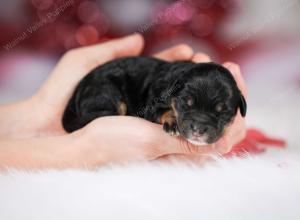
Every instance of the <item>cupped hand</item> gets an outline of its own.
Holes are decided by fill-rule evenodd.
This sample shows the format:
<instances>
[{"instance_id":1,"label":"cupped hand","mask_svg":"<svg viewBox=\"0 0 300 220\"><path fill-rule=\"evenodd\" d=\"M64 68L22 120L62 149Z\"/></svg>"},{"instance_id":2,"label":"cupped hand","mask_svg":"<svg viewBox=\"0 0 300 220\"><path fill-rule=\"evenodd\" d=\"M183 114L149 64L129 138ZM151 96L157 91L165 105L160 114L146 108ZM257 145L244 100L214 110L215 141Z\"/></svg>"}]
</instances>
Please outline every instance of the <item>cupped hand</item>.
<instances>
[{"instance_id":1,"label":"cupped hand","mask_svg":"<svg viewBox=\"0 0 300 220\"><path fill-rule=\"evenodd\" d=\"M41 89L31 98L22 102L2 107L2 114L9 115L6 119L0 136L9 140L3 150L11 153L10 162L14 160L13 166L21 161L30 162L31 167L57 167L57 158L62 163L67 163L65 167L84 166L92 167L112 162L121 162L142 159L152 160L166 156L175 155L194 158L212 153L217 150L221 153L226 153L245 136L245 119L238 114L233 123L222 138L215 144L208 146L195 146L180 138L170 136L162 130L162 126L142 119L128 116L114 116L98 118L83 128L69 135L64 131L61 121L65 107L79 81L94 68L110 60L125 56L138 56L142 50L144 45L142 35L135 34L130 36L100 44L72 50L66 53L59 62ZM207 62L211 60L207 55L193 52L191 48L185 45L178 45L154 55L155 57L171 61L180 60L191 60L195 62ZM246 88L238 66L232 63L226 63L223 65L231 71L245 97ZM16 153L23 158L27 160L19 160ZM27 147L19 148L20 144ZM15 151L12 146L17 147Z\"/></svg>"}]
</instances>

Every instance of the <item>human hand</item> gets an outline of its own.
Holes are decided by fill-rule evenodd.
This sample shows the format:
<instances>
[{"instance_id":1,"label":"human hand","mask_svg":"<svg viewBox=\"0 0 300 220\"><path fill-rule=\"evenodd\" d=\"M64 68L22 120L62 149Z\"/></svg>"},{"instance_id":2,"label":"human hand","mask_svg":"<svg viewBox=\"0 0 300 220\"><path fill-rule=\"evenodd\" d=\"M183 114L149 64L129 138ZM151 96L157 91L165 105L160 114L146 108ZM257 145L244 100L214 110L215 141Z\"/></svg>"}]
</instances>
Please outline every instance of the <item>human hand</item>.
<instances>
[{"instance_id":1,"label":"human hand","mask_svg":"<svg viewBox=\"0 0 300 220\"><path fill-rule=\"evenodd\" d=\"M0 171L8 168L32 170L41 169L49 169L84 168L93 169L103 165L114 163L121 163L142 160L151 160L159 158L166 155L182 155L205 154L211 151L211 147L199 147L188 144L187 141L178 138L172 137L163 131L162 125L153 123L136 117L124 116L108 116L96 119L86 126L70 134L46 137L31 137L19 139L0 139Z\"/></svg>"},{"instance_id":2,"label":"human hand","mask_svg":"<svg viewBox=\"0 0 300 220\"><path fill-rule=\"evenodd\" d=\"M94 68L99 65L110 60L123 56L134 56L139 54L143 47L143 38L139 35L134 35L120 39L111 41L106 43L73 50L67 53L58 64L49 78L36 95L35 95L28 101L21 102L20 105L12 105L2 109L6 115L10 112L15 113L15 124L8 119L6 124L13 124L15 129L8 132L9 136L16 137L18 132L22 134L22 137L31 136L47 136L50 138L28 139L29 146L32 146L31 142L36 143L40 146L47 145L53 154L57 153L68 152L67 155L76 154L76 160L72 159L69 161L67 166L79 165L83 163L88 166L101 164L111 162L117 162L128 161L140 158L143 159L154 159L165 156L172 155L187 155L192 157L207 154L214 152L214 147L224 152L241 139L245 130L244 120L239 114L228 131L222 139L214 145L198 147L190 144L185 140L172 137L165 133L160 125L152 123L142 119L122 116L112 117L105 117L97 119L84 128L77 131L72 134L66 134L61 125L61 120L64 109L74 89L80 80ZM178 60L191 60L195 62L206 62L211 61L207 55L199 53L194 54L191 48L185 45L179 45L159 53L155 57L171 61ZM234 65L228 67L237 81L241 90L245 93L245 86L238 70L234 70ZM40 159L40 163L36 163L36 159L30 158L37 168L40 164L51 167L55 165L52 158L48 158L51 162L48 163L45 158ZM62 150L57 151L50 143L60 142L63 139L60 149L66 149L62 146L78 145L71 150L68 146L68 151ZM41 156L43 148L40 147L41 152L36 152L36 154ZM28 154L28 158L33 157L35 150L32 154ZM23 111L16 112L16 106ZM20 131L20 123L25 126ZM59 135L61 137L50 137Z\"/></svg>"},{"instance_id":3,"label":"human hand","mask_svg":"<svg viewBox=\"0 0 300 220\"><path fill-rule=\"evenodd\" d=\"M107 42L102 44L76 49L68 52L60 61L46 82L39 91L30 101L25 104L21 105L21 109L29 109L32 117L28 117L28 121L20 120L26 126L22 131L23 137L28 130L32 133L27 136L49 136L65 134L61 122L64 109L74 89L80 80L94 68L99 65L112 59L124 56L134 56L140 53L144 45L143 38L138 34L127 37ZM161 134L157 133L157 138L152 136L155 148L163 146L164 143L173 143L174 149L168 151L164 150L157 152L157 156L168 154L192 154L213 152L215 146L221 152L225 152L229 149L243 137L243 132L245 129L244 120L239 114L230 128L223 138L214 145L199 148L188 143L184 140L167 136L160 128ZM207 55L199 53L194 54L191 48L185 45L179 45L154 55L155 57L171 61L178 60L191 60L195 62L207 62L211 60ZM144 140L150 137L152 133L158 132L159 125L154 126L152 123L139 119L140 121L137 126L142 131L144 130L142 124L147 128L156 128L151 132L144 133ZM239 71L237 67L228 63L228 67L234 75L241 90L245 87ZM94 130L103 129L100 122L96 122L99 127ZM117 130L111 134L121 134ZM28 115L28 111L24 110L24 114ZM180 146L181 151L178 150L176 146ZM129 119L121 119L125 121ZM138 142L130 144L138 144ZM157 140L160 140L159 145ZM151 148L146 150L151 151Z\"/></svg>"}]
</instances>

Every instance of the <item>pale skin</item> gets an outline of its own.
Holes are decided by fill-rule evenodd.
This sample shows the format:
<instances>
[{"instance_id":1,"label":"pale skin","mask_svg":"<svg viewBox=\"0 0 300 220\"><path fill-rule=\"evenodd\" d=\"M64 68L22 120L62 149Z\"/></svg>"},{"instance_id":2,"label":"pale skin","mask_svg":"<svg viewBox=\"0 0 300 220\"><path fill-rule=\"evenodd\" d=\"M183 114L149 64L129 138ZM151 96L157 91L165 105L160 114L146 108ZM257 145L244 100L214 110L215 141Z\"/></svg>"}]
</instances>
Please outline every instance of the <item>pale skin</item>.
<instances>
[{"instance_id":1,"label":"pale skin","mask_svg":"<svg viewBox=\"0 0 300 220\"><path fill-rule=\"evenodd\" d=\"M245 136L246 127L244 118L238 113L233 122L228 128L225 134L217 143L207 146L195 146L180 138L171 136L164 132L161 125L152 123L143 119L127 116L112 116L96 119L85 127L73 133L69 134L64 131L61 122L63 111L74 89L80 80L94 68L99 65L116 58L126 56L135 56L140 54L144 45L143 39L138 33L123 38L96 45L75 49L68 52L62 57L45 83L35 95L26 100L6 105L0 106L0 169L13 168L21 169L68 168L93 168L110 163L121 163L140 160L151 160L171 155L176 155L187 158L197 157L213 153L223 154L231 150L232 146L242 140ZM155 57L170 61L179 60L191 60L195 62L207 62L211 60L207 55L200 53L195 53L188 45L178 45L154 55ZM228 62L223 65L231 71L245 97L246 95L246 87L238 65Z\"/></svg>"}]
</instances>

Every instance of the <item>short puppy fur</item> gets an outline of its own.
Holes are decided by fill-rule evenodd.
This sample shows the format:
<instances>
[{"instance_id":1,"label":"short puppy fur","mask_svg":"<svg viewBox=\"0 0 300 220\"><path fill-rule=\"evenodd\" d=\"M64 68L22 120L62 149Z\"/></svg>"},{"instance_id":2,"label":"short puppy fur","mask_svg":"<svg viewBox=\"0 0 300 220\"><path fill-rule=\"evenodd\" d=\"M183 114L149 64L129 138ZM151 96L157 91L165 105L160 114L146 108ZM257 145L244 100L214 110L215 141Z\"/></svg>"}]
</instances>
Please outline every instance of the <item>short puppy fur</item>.
<instances>
[{"instance_id":1,"label":"short puppy fur","mask_svg":"<svg viewBox=\"0 0 300 220\"><path fill-rule=\"evenodd\" d=\"M227 126L231 123L239 108L243 118L246 114L247 104L234 79L229 71L222 66L215 63L195 63L188 61L183 61L169 62L149 57L127 57L108 62L96 68L81 81L75 90L65 110L64 115L62 120L64 128L67 132L72 132L83 127L96 118L104 116L121 115L125 115L141 117L153 122L162 124L164 130L172 135L180 135L192 143L198 145L210 144L215 142L222 136Z\"/></svg>"}]
</instances>

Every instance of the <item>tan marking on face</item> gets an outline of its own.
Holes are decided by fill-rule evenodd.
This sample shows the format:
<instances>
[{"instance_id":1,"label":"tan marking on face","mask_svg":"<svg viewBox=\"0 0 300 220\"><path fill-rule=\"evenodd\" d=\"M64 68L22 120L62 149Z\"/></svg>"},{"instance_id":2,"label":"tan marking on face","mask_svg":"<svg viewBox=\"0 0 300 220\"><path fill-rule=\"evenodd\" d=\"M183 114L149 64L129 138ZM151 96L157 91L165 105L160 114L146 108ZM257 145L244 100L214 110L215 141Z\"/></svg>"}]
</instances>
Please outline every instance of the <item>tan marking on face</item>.
<instances>
[{"instance_id":1,"label":"tan marking on face","mask_svg":"<svg viewBox=\"0 0 300 220\"><path fill-rule=\"evenodd\" d=\"M124 102L120 102L118 106L118 114L121 115L126 115L127 111L127 107L125 103Z\"/></svg>"}]
</instances>

